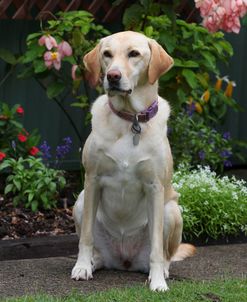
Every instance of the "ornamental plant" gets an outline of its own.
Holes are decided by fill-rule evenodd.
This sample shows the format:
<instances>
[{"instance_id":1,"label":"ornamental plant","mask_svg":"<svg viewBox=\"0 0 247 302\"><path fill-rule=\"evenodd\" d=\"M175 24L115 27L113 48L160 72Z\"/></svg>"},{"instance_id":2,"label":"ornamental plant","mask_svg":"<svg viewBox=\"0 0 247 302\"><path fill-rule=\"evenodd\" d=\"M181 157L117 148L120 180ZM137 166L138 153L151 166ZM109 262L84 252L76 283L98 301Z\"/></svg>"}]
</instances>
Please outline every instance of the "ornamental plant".
<instances>
[{"instance_id":1,"label":"ornamental plant","mask_svg":"<svg viewBox=\"0 0 247 302\"><path fill-rule=\"evenodd\" d=\"M21 204L35 212L39 209L50 209L56 206L59 191L65 186L66 182L63 171L59 170L55 170L47 167L42 163L42 159L30 156L24 159L20 156L18 159L10 158L6 159L0 166L0 172L6 170L10 173L9 174L6 179L6 185L4 193L6 195L12 193L14 206L16 206Z\"/></svg>"},{"instance_id":2,"label":"ornamental plant","mask_svg":"<svg viewBox=\"0 0 247 302\"><path fill-rule=\"evenodd\" d=\"M43 142L39 147L41 154L42 159L46 166L49 166L51 160L54 158L54 165L57 169L62 159L64 159L66 156L71 150L72 145L72 141L70 137L64 137L61 144L57 145L57 146L54 153L53 151L53 155L52 152L51 148L47 142L48 141L43 141Z\"/></svg>"},{"instance_id":3,"label":"ornamental plant","mask_svg":"<svg viewBox=\"0 0 247 302\"><path fill-rule=\"evenodd\" d=\"M172 107L171 126L173 130L170 139L177 166L182 161L186 159L192 164L201 160L201 164L207 164L216 169L221 169L225 165L230 165L230 154L235 153L235 149L239 145L233 140L224 141L223 135L218 134L212 141L217 140L217 150L213 157L214 143L209 147L210 136L215 136L215 131L209 136L210 130L218 129L219 123L223 123L227 111L229 107L239 111L240 107L233 97L233 89L236 84L227 76L220 74L219 63L227 64L233 53L230 43L226 41L222 32L211 33L205 28L195 23L189 23L185 20L179 18L177 12L181 1L165 1L161 4L154 1L144 1L140 0L131 5L125 12L123 19L125 28L141 32L149 37L157 40L168 52L174 59L174 67L159 79L159 93L169 101ZM196 129L208 133L201 139L196 136ZM180 112L189 116L182 117ZM197 6L202 2L208 1L197 1ZM222 149L228 150L221 154ZM182 138L187 137L188 141Z\"/></svg>"},{"instance_id":4,"label":"ornamental plant","mask_svg":"<svg viewBox=\"0 0 247 302\"><path fill-rule=\"evenodd\" d=\"M174 174L173 181L174 188L180 193L180 197L179 202L182 207L182 211L184 224L183 233L186 239L192 239L200 236L206 238L212 238L216 239L220 237L225 237L229 235L238 235L242 233L247 234L247 183L243 180L238 180L234 177L230 178L226 176L222 177L217 176L216 173L211 171L209 167L203 167L199 166L195 169L191 170L184 165L179 167Z\"/></svg>"},{"instance_id":5,"label":"ornamental plant","mask_svg":"<svg viewBox=\"0 0 247 302\"><path fill-rule=\"evenodd\" d=\"M232 149L233 141L229 132L226 132L222 134L215 129L213 129L205 124L200 118L196 120L189 115L188 111L184 110L177 114L176 118L172 118L170 122L168 136L171 143L175 165L176 168L178 163L190 163L194 168L198 165L209 166L213 169L222 172L225 167L232 167L231 158L233 150Z\"/></svg>"},{"instance_id":6,"label":"ornamental plant","mask_svg":"<svg viewBox=\"0 0 247 302\"><path fill-rule=\"evenodd\" d=\"M16 158L22 157L24 158L30 155L35 156L39 155L39 149L36 145L39 143L40 137L38 134L37 130L35 130L30 133L26 130L21 122L21 120L25 113L23 107L17 104L12 107L3 102L0 102L0 162L8 158Z\"/></svg>"},{"instance_id":7,"label":"ornamental plant","mask_svg":"<svg viewBox=\"0 0 247 302\"><path fill-rule=\"evenodd\" d=\"M26 78L33 77L46 92L48 97L56 102L60 109L64 112L80 141L82 141L80 133L64 103L64 99L70 95L71 100L70 105L84 109L89 107L89 89L88 84L84 77L84 69L82 57L96 45L98 39L110 33L101 25L94 23L92 14L86 11L71 11L69 12L60 12L53 16L53 20L49 20L45 23L41 23L41 27L40 31L28 35L26 42L26 49L24 53L18 55L14 55L6 49L0 49L0 58L9 64L20 67L21 71L18 75L19 78Z\"/></svg>"}]
</instances>

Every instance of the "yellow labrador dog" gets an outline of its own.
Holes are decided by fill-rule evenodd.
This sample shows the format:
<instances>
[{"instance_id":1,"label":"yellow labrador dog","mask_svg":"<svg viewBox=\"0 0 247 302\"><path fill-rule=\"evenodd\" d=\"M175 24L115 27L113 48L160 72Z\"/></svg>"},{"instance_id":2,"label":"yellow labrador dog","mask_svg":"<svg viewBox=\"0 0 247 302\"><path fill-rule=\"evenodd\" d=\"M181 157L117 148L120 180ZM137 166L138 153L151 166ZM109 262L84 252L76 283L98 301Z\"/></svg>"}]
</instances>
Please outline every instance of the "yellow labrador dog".
<instances>
[{"instance_id":1,"label":"yellow labrador dog","mask_svg":"<svg viewBox=\"0 0 247 302\"><path fill-rule=\"evenodd\" d=\"M139 33L128 31L114 34L102 39L98 45L84 57L84 62L88 75L88 79L92 85L96 85L102 80L106 94L99 97L94 103L92 109L92 131L86 142L83 152L83 164L85 168L85 185L75 205L73 213L77 232L79 239L79 252L77 261L72 271L72 278L76 280L87 280L92 278L92 274L95 270L103 267L107 268L134 271L149 272L150 290L164 291L169 289L165 280L168 276L169 265L172 261L181 260L193 254L195 247L181 243L182 221L178 200L178 194L173 190L171 182L173 165L171 152L167 136L167 122L170 111L167 101L158 96L158 78L172 67L174 61L157 42Z\"/></svg>"}]
</instances>

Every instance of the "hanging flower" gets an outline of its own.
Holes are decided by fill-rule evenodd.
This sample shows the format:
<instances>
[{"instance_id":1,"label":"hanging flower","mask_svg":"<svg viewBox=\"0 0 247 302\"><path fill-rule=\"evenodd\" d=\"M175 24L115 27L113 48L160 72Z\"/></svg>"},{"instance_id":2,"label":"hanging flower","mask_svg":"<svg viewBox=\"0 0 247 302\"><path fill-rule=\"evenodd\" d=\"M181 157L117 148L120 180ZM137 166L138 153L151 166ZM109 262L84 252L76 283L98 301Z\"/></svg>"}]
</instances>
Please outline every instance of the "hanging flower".
<instances>
[{"instance_id":1,"label":"hanging flower","mask_svg":"<svg viewBox=\"0 0 247 302\"><path fill-rule=\"evenodd\" d=\"M61 66L61 56L59 52L55 52L47 51L46 53L45 51L44 58L45 64L49 69L53 67L53 65L56 70L60 70Z\"/></svg>"},{"instance_id":2,"label":"hanging flower","mask_svg":"<svg viewBox=\"0 0 247 302\"><path fill-rule=\"evenodd\" d=\"M41 151L35 146L34 146L30 148L29 153L30 155L35 156Z\"/></svg>"},{"instance_id":3,"label":"hanging flower","mask_svg":"<svg viewBox=\"0 0 247 302\"><path fill-rule=\"evenodd\" d=\"M27 136L22 134L23 133L19 133L18 136L17 135L19 141L22 142L23 142L27 141Z\"/></svg>"},{"instance_id":4,"label":"hanging flower","mask_svg":"<svg viewBox=\"0 0 247 302\"><path fill-rule=\"evenodd\" d=\"M40 46L45 45L48 50L50 50L54 47L58 47L57 43L55 39L55 38L50 35L43 35L39 40L38 42Z\"/></svg>"},{"instance_id":5,"label":"hanging flower","mask_svg":"<svg viewBox=\"0 0 247 302\"><path fill-rule=\"evenodd\" d=\"M4 158L6 158L6 154L5 153L0 151L0 162L3 161Z\"/></svg>"},{"instance_id":6,"label":"hanging flower","mask_svg":"<svg viewBox=\"0 0 247 302\"><path fill-rule=\"evenodd\" d=\"M62 41L59 45L58 43L58 47L57 50L60 55L61 59L66 56L71 56L72 54L72 49L69 43L65 41Z\"/></svg>"},{"instance_id":7,"label":"hanging flower","mask_svg":"<svg viewBox=\"0 0 247 302\"><path fill-rule=\"evenodd\" d=\"M237 86L235 85L237 84L233 81L229 81L228 79L228 83L226 89L224 93L225 96L231 98L233 93L233 87Z\"/></svg>"},{"instance_id":8,"label":"hanging flower","mask_svg":"<svg viewBox=\"0 0 247 302\"><path fill-rule=\"evenodd\" d=\"M20 106L16 109L16 113L21 116L25 115L24 114L24 109Z\"/></svg>"},{"instance_id":9,"label":"hanging flower","mask_svg":"<svg viewBox=\"0 0 247 302\"><path fill-rule=\"evenodd\" d=\"M203 111L203 109L200 103L198 102L196 102L195 105L195 111L199 113L200 115Z\"/></svg>"},{"instance_id":10,"label":"hanging flower","mask_svg":"<svg viewBox=\"0 0 247 302\"><path fill-rule=\"evenodd\" d=\"M217 92L221 90L223 80L224 79L217 76L217 80L215 85L215 89Z\"/></svg>"},{"instance_id":11,"label":"hanging flower","mask_svg":"<svg viewBox=\"0 0 247 302\"><path fill-rule=\"evenodd\" d=\"M203 93L202 98L202 100L207 103L209 101L210 97L210 91L208 89Z\"/></svg>"}]
</instances>

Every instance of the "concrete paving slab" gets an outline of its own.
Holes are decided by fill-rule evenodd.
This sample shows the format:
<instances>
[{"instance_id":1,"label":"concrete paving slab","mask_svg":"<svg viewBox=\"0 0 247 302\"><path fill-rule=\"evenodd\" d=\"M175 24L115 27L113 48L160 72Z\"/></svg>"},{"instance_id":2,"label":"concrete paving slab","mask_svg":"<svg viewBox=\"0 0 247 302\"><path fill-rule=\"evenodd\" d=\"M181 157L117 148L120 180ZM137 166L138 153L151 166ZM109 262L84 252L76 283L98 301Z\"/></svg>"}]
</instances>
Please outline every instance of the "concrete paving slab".
<instances>
[{"instance_id":1,"label":"concrete paving slab","mask_svg":"<svg viewBox=\"0 0 247 302\"><path fill-rule=\"evenodd\" d=\"M71 270L76 260L76 256L70 256L68 257L57 257L34 259L14 260L0 261L0 297L22 296L22 295L42 293L51 294L60 296L69 294L74 289L82 293L86 293L104 290L111 288L145 284L147 278L146 274L117 271L112 271L102 270L94 273L94 279L89 281L74 281L70 279ZM197 254L193 257L180 262L173 263L170 270L170 275L171 279L177 279L206 280L231 276L232 277L247 278L247 244L233 244L229 245L197 247Z\"/></svg>"}]
</instances>

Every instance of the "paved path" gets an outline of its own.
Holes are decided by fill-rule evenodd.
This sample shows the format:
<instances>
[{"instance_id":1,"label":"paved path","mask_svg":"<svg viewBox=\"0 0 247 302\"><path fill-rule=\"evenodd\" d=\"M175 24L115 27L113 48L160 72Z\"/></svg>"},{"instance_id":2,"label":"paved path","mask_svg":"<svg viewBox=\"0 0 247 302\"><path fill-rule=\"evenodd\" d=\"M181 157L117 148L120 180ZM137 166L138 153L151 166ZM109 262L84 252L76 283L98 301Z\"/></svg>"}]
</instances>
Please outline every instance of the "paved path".
<instances>
[{"instance_id":1,"label":"paved path","mask_svg":"<svg viewBox=\"0 0 247 302\"><path fill-rule=\"evenodd\" d=\"M138 285L145 284L147 277L145 274L102 270L95 273L93 280L77 282L70 279L70 273L76 259L75 255L66 257L56 257L37 259L14 260L0 261L0 298L6 296L17 296L36 293L45 293L59 295L65 295L71 292L72 289L76 289L81 292L86 293L116 287ZM197 247L197 254L192 258L172 264L170 271L171 278L175 279L206 280L225 276L240 277L247 277L247 244L234 244L228 245Z\"/></svg>"}]
</instances>

